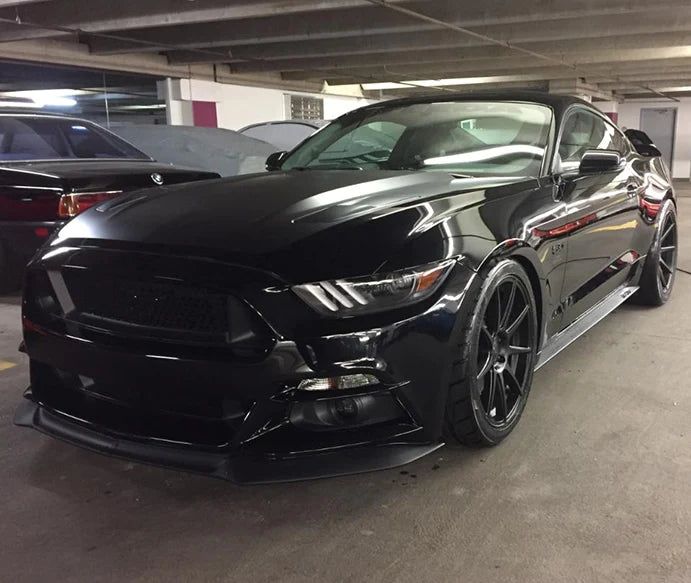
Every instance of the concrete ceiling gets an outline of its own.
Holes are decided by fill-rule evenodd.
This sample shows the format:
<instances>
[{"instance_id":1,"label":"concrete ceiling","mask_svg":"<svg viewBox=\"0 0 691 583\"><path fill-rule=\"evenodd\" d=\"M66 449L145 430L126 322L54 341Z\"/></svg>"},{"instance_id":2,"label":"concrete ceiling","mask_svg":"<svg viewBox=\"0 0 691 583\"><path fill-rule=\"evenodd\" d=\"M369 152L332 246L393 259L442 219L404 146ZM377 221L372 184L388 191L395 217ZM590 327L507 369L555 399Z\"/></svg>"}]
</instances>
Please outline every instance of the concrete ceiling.
<instances>
[{"instance_id":1,"label":"concrete ceiling","mask_svg":"<svg viewBox=\"0 0 691 583\"><path fill-rule=\"evenodd\" d=\"M691 5L688 0L513 0L238 0L155 0L114 2L110 0L0 0L0 45L17 41L54 39L87 44L93 56L163 53L171 65L218 64L231 74L270 74L286 81L327 82L331 85L461 78L465 87L571 87L570 83L598 99L659 95L691 95ZM417 90L410 82L394 92L410 93Z\"/></svg>"}]
</instances>

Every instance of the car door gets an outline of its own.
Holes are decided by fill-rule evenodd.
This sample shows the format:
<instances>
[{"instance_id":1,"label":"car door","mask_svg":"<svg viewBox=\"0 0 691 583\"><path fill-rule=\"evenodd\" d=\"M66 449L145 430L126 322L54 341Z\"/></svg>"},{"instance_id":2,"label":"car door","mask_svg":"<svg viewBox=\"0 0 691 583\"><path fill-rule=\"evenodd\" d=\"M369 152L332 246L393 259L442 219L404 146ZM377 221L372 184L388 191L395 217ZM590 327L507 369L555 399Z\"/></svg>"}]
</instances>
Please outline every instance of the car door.
<instances>
[{"instance_id":1,"label":"car door","mask_svg":"<svg viewBox=\"0 0 691 583\"><path fill-rule=\"evenodd\" d=\"M634 249L633 241L640 218L637 195L643 184L642 178L633 171L631 162L634 155L628 142L618 129L602 116L583 107L576 107L567 114L559 140L558 151L560 171L565 178L561 187L567 223L572 226L568 239L567 259L562 294L562 328L567 326L589 309L626 282L639 255ZM586 150L617 150L622 157L622 163L611 171L582 175L577 169Z\"/></svg>"}]
</instances>

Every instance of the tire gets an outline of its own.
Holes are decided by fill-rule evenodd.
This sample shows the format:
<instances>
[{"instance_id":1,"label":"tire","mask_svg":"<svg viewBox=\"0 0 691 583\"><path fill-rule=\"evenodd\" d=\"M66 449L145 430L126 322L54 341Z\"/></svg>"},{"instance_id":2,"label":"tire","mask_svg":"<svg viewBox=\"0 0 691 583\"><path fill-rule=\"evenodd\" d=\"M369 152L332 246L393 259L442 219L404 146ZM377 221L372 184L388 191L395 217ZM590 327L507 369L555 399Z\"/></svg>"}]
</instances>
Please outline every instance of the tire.
<instances>
[{"instance_id":1,"label":"tire","mask_svg":"<svg viewBox=\"0 0 691 583\"><path fill-rule=\"evenodd\" d=\"M532 382L538 336L536 306L529 278L524 269L515 260L505 259L491 266L485 273L467 325L457 327L452 347L455 355L450 366L448 395L444 423L444 436L447 442L475 446L493 446L502 441L514 428L520 419L526 403Z\"/></svg>"},{"instance_id":2,"label":"tire","mask_svg":"<svg viewBox=\"0 0 691 583\"><path fill-rule=\"evenodd\" d=\"M676 272L678 241L678 231L675 205L671 200L667 200L663 205L659 214L656 233L646 259L639 283L639 289L634 297L637 303L652 306L660 306L667 302L671 294L675 280Z\"/></svg>"}]
</instances>

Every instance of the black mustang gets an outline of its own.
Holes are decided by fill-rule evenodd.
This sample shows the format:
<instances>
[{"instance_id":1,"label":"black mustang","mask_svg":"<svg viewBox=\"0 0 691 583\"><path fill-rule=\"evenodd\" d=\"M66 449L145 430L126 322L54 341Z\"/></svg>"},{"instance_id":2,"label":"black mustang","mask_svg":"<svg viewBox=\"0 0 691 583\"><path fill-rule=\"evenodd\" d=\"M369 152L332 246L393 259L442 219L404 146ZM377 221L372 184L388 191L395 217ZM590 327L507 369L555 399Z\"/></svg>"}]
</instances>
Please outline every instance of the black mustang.
<instances>
[{"instance_id":1,"label":"black mustang","mask_svg":"<svg viewBox=\"0 0 691 583\"><path fill-rule=\"evenodd\" d=\"M677 243L676 202L669 175L654 145L636 139L638 150L603 114L579 99L523 93L430 96L375 104L344 115L288 153L269 157L269 173L135 192L92 208L63 227L30 263L22 308L25 348L31 360L31 383L15 422L102 453L200 472L244 483L312 478L396 466L432 452L445 442L495 446L515 428L526 404L534 371L632 295L650 306L666 302L674 282Z\"/></svg>"}]
</instances>

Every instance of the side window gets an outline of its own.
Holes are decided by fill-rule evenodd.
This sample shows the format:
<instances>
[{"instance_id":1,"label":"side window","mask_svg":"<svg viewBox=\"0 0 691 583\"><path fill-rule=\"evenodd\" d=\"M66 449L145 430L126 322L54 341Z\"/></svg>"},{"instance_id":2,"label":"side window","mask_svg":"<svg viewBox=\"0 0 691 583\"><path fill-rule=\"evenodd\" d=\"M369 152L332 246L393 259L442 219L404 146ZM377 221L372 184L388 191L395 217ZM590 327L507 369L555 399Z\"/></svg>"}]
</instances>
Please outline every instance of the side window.
<instances>
[{"instance_id":1,"label":"side window","mask_svg":"<svg viewBox=\"0 0 691 583\"><path fill-rule=\"evenodd\" d=\"M64 135L68 142L73 154L78 158L111 158L124 157L124 153L117 148L101 135L88 127L79 123L73 123L69 122L60 124Z\"/></svg>"},{"instance_id":2,"label":"side window","mask_svg":"<svg viewBox=\"0 0 691 583\"><path fill-rule=\"evenodd\" d=\"M567 167L577 166L586 150L593 149L616 150L623 154L628 151L625 139L614 127L607 123L598 116L587 111L579 110L569 115L564 126L559 147L559 153L563 165Z\"/></svg>"},{"instance_id":3,"label":"side window","mask_svg":"<svg viewBox=\"0 0 691 583\"><path fill-rule=\"evenodd\" d=\"M622 133L616 129L610 128L613 133L611 150L612 149L616 150L625 156L630 151L630 147L628 141Z\"/></svg>"}]
</instances>

